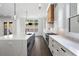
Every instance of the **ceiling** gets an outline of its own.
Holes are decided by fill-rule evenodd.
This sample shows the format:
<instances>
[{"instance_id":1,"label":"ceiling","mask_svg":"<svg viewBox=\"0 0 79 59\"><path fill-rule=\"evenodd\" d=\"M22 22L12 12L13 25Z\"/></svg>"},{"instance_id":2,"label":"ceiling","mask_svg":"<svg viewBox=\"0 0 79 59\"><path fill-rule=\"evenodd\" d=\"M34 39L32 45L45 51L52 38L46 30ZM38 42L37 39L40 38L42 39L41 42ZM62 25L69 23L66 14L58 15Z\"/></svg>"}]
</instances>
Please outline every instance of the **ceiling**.
<instances>
[{"instance_id":1,"label":"ceiling","mask_svg":"<svg viewBox=\"0 0 79 59\"><path fill-rule=\"evenodd\" d=\"M13 16L14 14L14 4L12 3L0 3L0 15L9 16Z\"/></svg>"},{"instance_id":2,"label":"ceiling","mask_svg":"<svg viewBox=\"0 0 79 59\"><path fill-rule=\"evenodd\" d=\"M40 3L42 4L36 3L17 3L16 6L16 14L19 16L27 16L27 18L36 18L34 17L38 18L36 17L41 17L46 15L46 11L48 4L46 3ZM39 7L39 6L41 6L40 10Z\"/></svg>"},{"instance_id":3,"label":"ceiling","mask_svg":"<svg viewBox=\"0 0 79 59\"><path fill-rule=\"evenodd\" d=\"M37 17L41 17L46 15L46 12L48 4L46 3L40 3L42 4L38 3L16 3L16 13L17 17L24 17L22 16L26 17L27 15L27 19L28 18L32 17L31 18ZM8 16L9 15L10 16L14 16L14 3L0 3L0 15ZM39 10L39 5L41 8Z\"/></svg>"}]
</instances>

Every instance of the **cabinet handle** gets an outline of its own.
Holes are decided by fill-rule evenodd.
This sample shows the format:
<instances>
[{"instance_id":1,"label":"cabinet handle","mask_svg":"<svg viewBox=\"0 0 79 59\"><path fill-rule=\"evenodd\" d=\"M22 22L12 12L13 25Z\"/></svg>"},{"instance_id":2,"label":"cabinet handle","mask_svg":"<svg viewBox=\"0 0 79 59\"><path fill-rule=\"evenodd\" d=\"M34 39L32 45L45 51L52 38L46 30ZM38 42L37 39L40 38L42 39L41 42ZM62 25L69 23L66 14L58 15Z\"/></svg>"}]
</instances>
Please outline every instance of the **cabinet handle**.
<instances>
[{"instance_id":1,"label":"cabinet handle","mask_svg":"<svg viewBox=\"0 0 79 59\"><path fill-rule=\"evenodd\" d=\"M59 52L58 48L57 51Z\"/></svg>"},{"instance_id":2,"label":"cabinet handle","mask_svg":"<svg viewBox=\"0 0 79 59\"><path fill-rule=\"evenodd\" d=\"M67 52L62 48L60 49L64 52Z\"/></svg>"}]
</instances>

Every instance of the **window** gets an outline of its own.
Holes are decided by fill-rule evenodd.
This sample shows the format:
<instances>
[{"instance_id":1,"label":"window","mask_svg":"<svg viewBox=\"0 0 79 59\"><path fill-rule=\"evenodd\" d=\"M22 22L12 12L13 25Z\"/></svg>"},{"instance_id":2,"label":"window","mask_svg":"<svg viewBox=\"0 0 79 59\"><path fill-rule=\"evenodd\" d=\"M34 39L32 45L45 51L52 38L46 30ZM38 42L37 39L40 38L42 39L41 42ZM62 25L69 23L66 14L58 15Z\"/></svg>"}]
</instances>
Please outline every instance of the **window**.
<instances>
[{"instance_id":1,"label":"window","mask_svg":"<svg viewBox=\"0 0 79 59\"><path fill-rule=\"evenodd\" d=\"M30 20L26 20L26 32L37 32L38 30L38 20L32 20L28 19Z\"/></svg>"}]
</instances>

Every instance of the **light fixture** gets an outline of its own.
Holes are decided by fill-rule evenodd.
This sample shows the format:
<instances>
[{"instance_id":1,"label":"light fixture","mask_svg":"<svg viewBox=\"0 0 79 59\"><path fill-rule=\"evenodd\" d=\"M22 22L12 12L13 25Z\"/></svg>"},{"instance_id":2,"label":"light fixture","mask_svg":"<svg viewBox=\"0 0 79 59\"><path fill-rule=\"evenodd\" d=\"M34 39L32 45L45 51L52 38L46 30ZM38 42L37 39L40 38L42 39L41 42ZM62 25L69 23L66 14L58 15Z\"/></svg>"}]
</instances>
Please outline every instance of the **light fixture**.
<instances>
[{"instance_id":1,"label":"light fixture","mask_svg":"<svg viewBox=\"0 0 79 59\"><path fill-rule=\"evenodd\" d=\"M40 3L38 6L38 7L40 10L42 6L41 5Z\"/></svg>"}]
</instances>

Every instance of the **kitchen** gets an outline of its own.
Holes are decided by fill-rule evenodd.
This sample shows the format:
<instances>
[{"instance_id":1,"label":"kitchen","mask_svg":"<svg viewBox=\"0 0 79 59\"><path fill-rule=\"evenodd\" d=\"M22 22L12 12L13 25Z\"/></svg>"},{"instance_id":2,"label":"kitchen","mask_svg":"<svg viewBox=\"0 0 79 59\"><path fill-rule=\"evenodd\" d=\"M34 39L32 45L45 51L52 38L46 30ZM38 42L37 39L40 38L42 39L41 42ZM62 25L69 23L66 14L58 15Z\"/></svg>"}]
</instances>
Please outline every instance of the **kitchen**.
<instances>
[{"instance_id":1,"label":"kitchen","mask_svg":"<svg viewBox=\"0 0 79 59\"><path fill-rule=\"evenodd\" d=\"M0 3L0 56L78 56L79 54L79 47L78 49L79 42L78 38L79 34L78 35L79 29L78 31L79 25L78 27L79 23L79 18L78 20L79 12L79 4L75 3Z\"/></svg>"}]
</instances>

